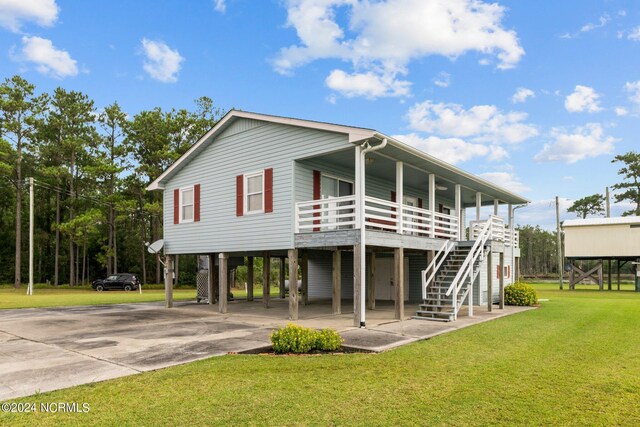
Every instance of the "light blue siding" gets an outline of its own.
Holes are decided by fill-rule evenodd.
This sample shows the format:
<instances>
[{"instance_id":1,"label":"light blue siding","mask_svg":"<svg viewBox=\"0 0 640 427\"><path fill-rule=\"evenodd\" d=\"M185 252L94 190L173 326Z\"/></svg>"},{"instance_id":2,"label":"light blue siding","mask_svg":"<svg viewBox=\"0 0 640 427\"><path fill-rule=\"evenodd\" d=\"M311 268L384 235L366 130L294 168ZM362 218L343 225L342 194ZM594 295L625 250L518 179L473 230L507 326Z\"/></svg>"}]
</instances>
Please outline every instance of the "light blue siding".
<instances>
[{"instance_id":1,"label":"light blue siding","mask_svg":"<svg viewBox=\"0 0 640 427\"><path fill-rule=\"evenodd\" d=\"M223 138L218 137L205 149L166 183L164 194L164 235L167 254L200 254L218 252L237 252L253 250L275 250L292 248L294 231L293 208L295 193L293 186L294 159L307 157L351 147L347 135L273 123L250 127L253 123L249 123L240 131ZM236 176L273 167L273 213L236 216ZM201 221L177 225L173 223L173 199L174 189L193 185L201 184Z\"/></svg>"}]
</instances>

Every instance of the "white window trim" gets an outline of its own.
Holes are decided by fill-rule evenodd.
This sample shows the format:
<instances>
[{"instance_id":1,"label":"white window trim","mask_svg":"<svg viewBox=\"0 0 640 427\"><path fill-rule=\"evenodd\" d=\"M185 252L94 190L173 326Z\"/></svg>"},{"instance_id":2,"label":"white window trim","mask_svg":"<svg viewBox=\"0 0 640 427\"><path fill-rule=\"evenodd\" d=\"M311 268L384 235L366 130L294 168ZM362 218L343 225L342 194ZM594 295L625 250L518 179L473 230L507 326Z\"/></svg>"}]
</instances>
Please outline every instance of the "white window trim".
<instances>
[{"instance_id":1,"label":"white window trim","mask_svg":"<svg viewBox=\"0 0 640 427\"><path fill-rule=\"evenodd\" d=\"M265 177L264 170L262 170L243 174L243 189L244 187L243 196L243 214L246 215L260 214L265 212ZM262 188L261 193L256 192L250 194L248 188L248 179L257 176L262 176ZM248 211L249 202L249 195L262 194L262 205L260 210Z\"/></svg>"},{"instance_id":2,"label":"white window trim","mask_svg":"<svg viewBox=\"0 0 640 427\"><path fill-rule=\"evenodd\" d=\"M335 180L346 182L351 184L353 192L355 193L355 184L353 180L344 178L336 175L329 174L322 172L321 173L321 184L322 182L322 177L324 177L332 179L337 179ZM322 198L322 183L321 185L320 192Z\"/></svg>"},{"instance_id":3,"label":"white window trim","mask_svg":"<svg viewBox=\"0 0 640 427\"><path fill-rule=\"evenodd\" d=\"M179 223L190 223L194 222L195 212L195 193L194 186L180 188L179 195L180 193L179 208ZM193 200L191 205L185 205L188 206L192 206L192 219L183 219L183 191L189 191L189 189L192 193L192 200Z\"/></svg>"}]
</instances>

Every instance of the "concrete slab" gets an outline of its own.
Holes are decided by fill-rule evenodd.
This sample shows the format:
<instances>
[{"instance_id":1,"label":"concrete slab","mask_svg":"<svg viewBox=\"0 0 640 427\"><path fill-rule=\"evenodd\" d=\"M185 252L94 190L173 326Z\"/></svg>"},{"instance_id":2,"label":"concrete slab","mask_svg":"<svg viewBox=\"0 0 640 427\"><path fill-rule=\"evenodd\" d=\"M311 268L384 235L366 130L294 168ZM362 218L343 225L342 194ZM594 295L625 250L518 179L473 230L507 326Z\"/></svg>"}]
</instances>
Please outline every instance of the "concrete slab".
<instances>
[{"instance_id":1,"label":"concrete slab","mask_svg":"<svg viewBox=\"0 0 640 427\"><path fill-rule=\"evenodd\" d=\"M219 355L257 350L270 345L269 337L272 329L288 324L288 299L271 298L271 308L265 309L260 301L235 301L228 304L228 314L218 314L217 306L190 302L176 302L174 309L165 309L162 303L155 303L6 310L0 310L0 400L8 399L157 369ZM343 301L343 315L332 316L330 302L319 300L300 307L300 319L295 323L312 328L332 328L342 333L347 347L378 352L528 309L510 307L488 313L485 308L476 308L475 317L461 315L457 322L445 323L406 319L399 321L393 320L393 302L378 302L375 310L366 310L367 329L354 328L350 301ZM414 314L407 306L407 315Z\"/></svg>"}]
</instances>

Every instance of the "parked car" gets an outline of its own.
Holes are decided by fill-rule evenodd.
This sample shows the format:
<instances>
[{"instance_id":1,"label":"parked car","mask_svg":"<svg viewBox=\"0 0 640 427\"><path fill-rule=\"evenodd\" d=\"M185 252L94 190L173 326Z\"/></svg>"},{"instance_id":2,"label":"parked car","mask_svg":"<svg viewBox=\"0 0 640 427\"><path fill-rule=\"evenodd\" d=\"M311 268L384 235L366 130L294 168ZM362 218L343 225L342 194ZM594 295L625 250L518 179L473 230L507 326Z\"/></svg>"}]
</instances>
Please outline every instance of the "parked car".
<instances>
[{"instance_id":1,"label":"parked car","mask_svg":"<svg viewBox=\"0 0 640 427\"><path fill-rule=\"evenodd\" d=\"M102 291L112 289L121 289L126 291L137 290L140 285L137 275L126 273L118 273L120 274L111 275L104 279L100 279L93 281L92 288L98 291Z\"/></svg>"}]
</instances>

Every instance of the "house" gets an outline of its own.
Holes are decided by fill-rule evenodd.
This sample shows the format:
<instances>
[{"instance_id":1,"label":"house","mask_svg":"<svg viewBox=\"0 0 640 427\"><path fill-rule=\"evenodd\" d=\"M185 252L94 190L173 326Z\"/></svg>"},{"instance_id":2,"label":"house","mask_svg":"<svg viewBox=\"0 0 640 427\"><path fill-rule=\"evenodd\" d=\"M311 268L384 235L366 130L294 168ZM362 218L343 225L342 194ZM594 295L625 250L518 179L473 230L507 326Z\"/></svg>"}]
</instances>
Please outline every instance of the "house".
<instances>
[{"instance_id":1,"label":"house","mask_svg":"<svg viewBox=\"0 0 640 427\"><path fill-rule=\"evenodd\" d=\"M509 221L514 205L528 203L525 198L372 129L232 110L147 188L164 192L164 235L167 269L172 270L172 256L182 254L209 255L210 262L209 295L218 287L220 296L227 294L230 266L248 261L250 278L253 274L253 257L287 257L290 277L302 272L302 294L293 286L289 294L290 319L298 319L299 299L332 299L332 313L342 313L341 300L353 300L354 326L365 326L367 310L375 309L376 301L395 301L394 318L405 319L405 304L415 304L416 317L438 320L455 320L462 304L467 304L471 315L475 304L490 304L501 298L502 285L514 281L513 262L519 256L518 235ZM508 205L508 218L498 217L499 205ZM492 206L494 214L481 218L482 206ZM219 311L227 312L227 298L219 298ZM168 306L171 302L171 280L166 281ZM467 238L467 207L472 211ZM268 308L270 296L262 298ZM254 300L251 288L247 300Z\"/></svg>"},{"instance_id":2,"label":"house","mask_svg":"<svg viewBox=\"0 0 640 427\"><path fill-rule=\"evenodd\" d=\"M622 267L629 262L637 266L640 262L640 216L593 218L565 220L562 224L564 235L564 255L568 261L569 273L569 289L575 289L575 285L583 280L592 280L598 285L600 290L604 289L603 264L606 259L608 266L606 270L607 276L608 289L612 290L612 262L616 261L617 283L617 289L620 290L620 272ZM595 265L590 264L590 269L583 269L581 261L595 261ZM637 269L636 267L635 290L640 291Z\"/></svg>"}]
</instances>

